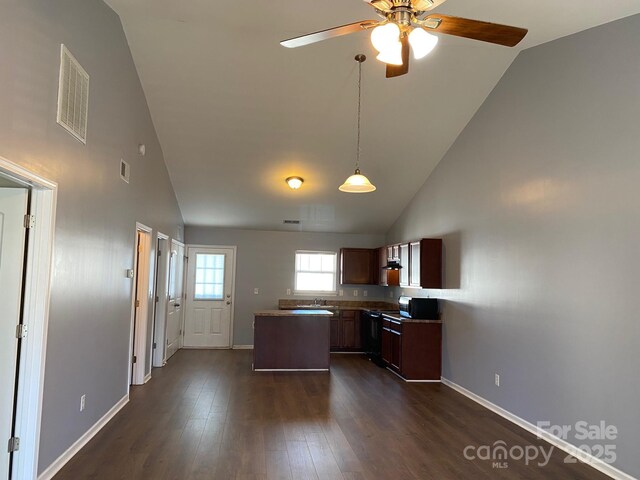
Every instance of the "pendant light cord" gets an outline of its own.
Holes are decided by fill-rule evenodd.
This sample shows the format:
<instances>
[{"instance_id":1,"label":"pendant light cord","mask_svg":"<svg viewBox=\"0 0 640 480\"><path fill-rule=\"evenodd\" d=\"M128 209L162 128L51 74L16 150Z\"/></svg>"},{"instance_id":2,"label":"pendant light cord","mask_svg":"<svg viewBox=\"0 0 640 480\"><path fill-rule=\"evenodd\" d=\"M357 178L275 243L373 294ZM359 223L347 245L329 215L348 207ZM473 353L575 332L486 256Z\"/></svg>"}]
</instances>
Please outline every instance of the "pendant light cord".
<instances>
[{"instance_id":1,"label":"pendant light cord","mask_svg":"<svg viewBox=\"0 0 640 480\"><path fill-rule=\"evenodd\" d=\"M356 171L359 171L359 162L361 150L360 146L361 128L361 108L362 72L362 61L359 61L358 90L358 108L357 113L358 117L357 122L357 143L356 166Z\"/></svg>"}]
</instances>

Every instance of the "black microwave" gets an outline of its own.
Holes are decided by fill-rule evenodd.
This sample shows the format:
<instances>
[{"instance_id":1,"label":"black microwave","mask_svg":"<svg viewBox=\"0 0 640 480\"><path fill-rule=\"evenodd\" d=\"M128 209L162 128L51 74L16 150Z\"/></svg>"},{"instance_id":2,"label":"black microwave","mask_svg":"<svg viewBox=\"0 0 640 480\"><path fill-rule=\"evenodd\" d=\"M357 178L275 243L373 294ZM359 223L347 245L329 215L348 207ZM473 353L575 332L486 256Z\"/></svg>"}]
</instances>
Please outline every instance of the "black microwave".
<instances>
[{"instance_id":1,"label":"black microwave","mask_svg":"<svg viewBox=\"0 0 640 480\"><path fill-rule=\"evenodd\" d=\"M399 296L399 305L400 315L404 317L416 319L437 320L439 319L439 313L438 300L431 298L417 298L405 296Z\"/></svg>"}]
</instances>

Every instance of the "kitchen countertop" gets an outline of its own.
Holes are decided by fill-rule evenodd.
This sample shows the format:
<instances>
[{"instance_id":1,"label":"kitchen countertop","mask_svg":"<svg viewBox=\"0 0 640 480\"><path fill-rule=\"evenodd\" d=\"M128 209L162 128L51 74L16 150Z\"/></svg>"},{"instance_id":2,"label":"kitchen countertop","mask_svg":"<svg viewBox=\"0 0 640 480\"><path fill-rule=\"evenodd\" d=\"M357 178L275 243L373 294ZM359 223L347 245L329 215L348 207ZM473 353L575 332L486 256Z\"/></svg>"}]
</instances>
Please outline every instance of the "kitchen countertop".
<instances>
[{"instance_id":1,"label":"kitchen countertop","mask_svg":"<svg viewBox=\"0 0 640 480\"><path fill-rule=\"evenodd\" d=\"M254 312L254 316L272 316L276 317L291 316L332 316L335 314L327 310L321 309L293 309L291 310L262 310Z\"/></svg>"},{"instance_id":2,"label":"kitchen countertop","mask_svg":"<svg viewBox=\"0 0 640 480\"><path fill-rule=\"evenodd\" d=\"M424 319L417 319L404 317L399 314L394 314L382 313L383 318L391 319L403 323L429 323L440 324L444 322L442 320Z\"/></svg>"}]
</instances>

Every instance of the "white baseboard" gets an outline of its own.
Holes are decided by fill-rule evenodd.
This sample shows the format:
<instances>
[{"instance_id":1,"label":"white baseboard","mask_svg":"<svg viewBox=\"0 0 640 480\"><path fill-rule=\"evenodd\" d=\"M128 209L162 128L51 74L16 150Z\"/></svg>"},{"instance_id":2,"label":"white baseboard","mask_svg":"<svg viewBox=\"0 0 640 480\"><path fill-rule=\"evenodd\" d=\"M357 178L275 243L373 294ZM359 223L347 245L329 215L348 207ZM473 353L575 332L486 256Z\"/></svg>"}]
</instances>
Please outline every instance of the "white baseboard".
<instances>
[{"instance_id":1,"label":"white baseboard","mask_svg":"<svg viewBox=\"0 0 640 480\"><path fill-rule=\"evenodd\" d=\"M129 395L127 394L120 400L100 419L84 434L38 476L38 480L51 480L64 466L68 462L108 423L129 401Z\"/></svg>"},{"instance_id":2,"label":"white baseboard","mask_svg":"<svg viewBox=\"0 0 640 480\"><path fill-rule=\"evenodd\" d=\"M152 377L152 375L150 371L144 378L143 380L143 384L146 384Z\"/></svg>"},{"instance_id":3,"label":"white baseboard","mask_svg":"<svg viewBox=\"0 0 640 480\"><path fill-rule=\"evenodd\" d=\"M636 478L599 459L579 449L575 446L565 440L553 435L531 423L457 384L443 377L441 378L442 383L513 423L563 451L577 458L582 462L587 464L614 479L619 480L637 480Z\"/></svg>"},{"instance_id":4,"label":"white baseboard","mask_svg":"<svg viewBox=\"0 0 640 480\"><path fill-rule=\"evenodd\" d=\"M251 350L255 347L252 345L233 345L232 349L247 350Z\"/></svg>"}]
</instances>

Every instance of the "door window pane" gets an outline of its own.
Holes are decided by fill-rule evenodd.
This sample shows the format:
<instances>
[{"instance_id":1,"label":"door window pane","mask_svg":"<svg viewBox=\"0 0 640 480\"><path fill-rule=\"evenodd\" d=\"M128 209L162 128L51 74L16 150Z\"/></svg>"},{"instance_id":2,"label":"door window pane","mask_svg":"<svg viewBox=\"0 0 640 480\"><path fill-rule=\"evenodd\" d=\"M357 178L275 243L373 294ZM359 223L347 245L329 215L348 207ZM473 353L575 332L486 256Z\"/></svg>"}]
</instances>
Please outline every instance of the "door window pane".
<instances>
[{"instance_id":1,"label":"door window pane","mask_svg":"<svg viewBox=\"0 0 640 480\"><path fill-rule=\"evenodd\" d=\"M222 300L224 296L224 275L225 255L221 254L196 254L195 300Z\"/></svg>"}]
</instances>

